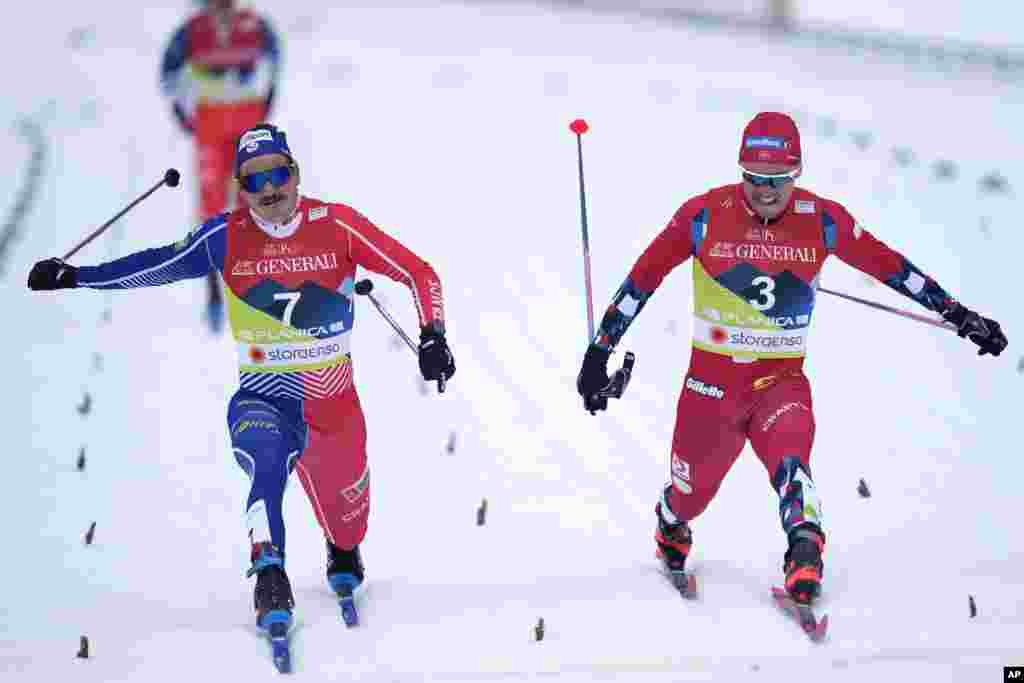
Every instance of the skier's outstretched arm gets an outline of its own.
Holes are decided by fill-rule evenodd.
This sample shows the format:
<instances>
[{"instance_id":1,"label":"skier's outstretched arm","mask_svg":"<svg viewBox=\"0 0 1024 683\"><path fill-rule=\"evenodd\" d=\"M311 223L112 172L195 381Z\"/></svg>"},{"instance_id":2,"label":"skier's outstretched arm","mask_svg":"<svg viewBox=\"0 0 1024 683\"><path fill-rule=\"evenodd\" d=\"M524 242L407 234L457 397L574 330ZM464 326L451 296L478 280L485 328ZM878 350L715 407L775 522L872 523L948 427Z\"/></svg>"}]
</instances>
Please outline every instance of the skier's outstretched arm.
<instances>
[{"instance_id":1,"label":"skier's outstretched arm","mask_svg":"<svg viewBox=\"0 0 1024 683\"><path fill-rule=\"evenodd\" d=\"M140 251L101 265L76 267L54 258L36 263L29 276L28 287L34 290L50 290L66 288L120 289L159 286L181 280L202 277L213 271L223 269L225 246L226 214L223 214L194 229L181 241L162 247Z\"/></svg>"},{"instance_id":2,"label":"skier's outstretched arm","mask_svg":"<svg viewBox=\"0 0 1024 683\"><path fill-rule=\"evenodd\" d=\"M676 267L684 262L693 254L697 240L702 239L705 222L705 196L699 196L685 203L676 213L666 227L647 248L634 265L625 281L616 293L602 318L598 329L585 354L583 364L577 378L577 388L588 411L604 410L607 406L607 398L596 395L610 382L606 368L609 356L665 277Z\"/></svg>"},{"instance_id":3,"label":"skier's outstretched arm","mask_svg":"<svg viewBox=\"0 0 1024 683\"><path fill-rule=\"evenodd\" d=\"M979 346L979 355L992 354L998 356L1009 343L998 322L980 315L961 304L930 276L926 274L904 256L886 245L857 223L842 205L828 201L825 219L826 238L832 241L834 253L844 262L869 275L928 309L940 314L944 319L956 326L959 336L966 337Z\"/></svg>"},{"instance_id":4,"label":"skier's outstretched arm","mask_svg":"<svg viewBox=\"0 0 1024 683\"><path fill-rule=\"evenodd\" d=\"M440 278L430 265L353 209L338 206L334 220L346 235L349 257L354 263L374 272L406 285L412 293L420 327L419 362L423 378L428 381L451 378L455 372L454 360L445 340L444 302Z\"/></svg>"}]
</instances>

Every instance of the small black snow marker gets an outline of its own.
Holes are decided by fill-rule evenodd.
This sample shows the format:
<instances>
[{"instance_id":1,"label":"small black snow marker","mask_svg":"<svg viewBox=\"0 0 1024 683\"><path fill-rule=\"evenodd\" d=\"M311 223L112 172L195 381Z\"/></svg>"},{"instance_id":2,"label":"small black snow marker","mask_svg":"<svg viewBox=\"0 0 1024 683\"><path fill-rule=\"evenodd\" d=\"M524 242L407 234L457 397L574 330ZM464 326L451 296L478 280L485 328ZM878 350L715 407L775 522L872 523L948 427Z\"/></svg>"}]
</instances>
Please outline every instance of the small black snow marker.
<instances>
[{"instance_id":1,"label":"small black snow marker","mask_svg":"<svg viewBox=\"0 0 1024 683\"><path fill-rule=\"evenodd\" d=\"M76 410L80 415L84 416L88 415L91 410L92 401L91 396L89 392L85 392L83 398L82 403L76 406Z\"/></svg>"},{"instance_id":2,"label":"small black snow marker","mask_svg":"<svg viewBox=\"0 0 1024 683\"><path fill-rule=\"evenodd\" d=\"M477 526L483 526L485 523L488 503L486 498L484 498L481 503L477 511Z\"/></svg>"},{"instance_id":3,"label":"small black snow marker","mask_svg":"<svg viewBox=\"0 0 1024 683\"><path fill-rule=\"evenodd\" d=\"M864 479L862 477L859 481L857 489L858 494L863 498L871 498L871 493Z\"/></svg>"},{"instance_id":4,"label":"small black snow marker","mask_svg":"<svg viewBox=\"0 0 1024 683\"><path fill-rule=\"evenodd\" d=\"M543 617L540 617L537 624L534 629L535 641L542 641L544 637L545 629L545 625Z\"/></svg>"},{"instance_id":5,"label":"small black snow marker","mask_svg":"<svg viewBox=\"0 0 1024 683\"><path fill-rule=\"evenodd\" d=\"M89 641L87 636L83 635L80 638L80 647L76 655L78 658L87 659L89 658Z\"/></svg>"},{"instance_id":6,"label":"small black snow marker","mask_svg":"<svg viewBox=\"0 0 1024 683\"><path fill-rule=\"evenodd\" d=\"M91 545L93 541L96 525L96 521L92 521L85 535L84 539L85 545Z\"/></svg>"}]
</instances>

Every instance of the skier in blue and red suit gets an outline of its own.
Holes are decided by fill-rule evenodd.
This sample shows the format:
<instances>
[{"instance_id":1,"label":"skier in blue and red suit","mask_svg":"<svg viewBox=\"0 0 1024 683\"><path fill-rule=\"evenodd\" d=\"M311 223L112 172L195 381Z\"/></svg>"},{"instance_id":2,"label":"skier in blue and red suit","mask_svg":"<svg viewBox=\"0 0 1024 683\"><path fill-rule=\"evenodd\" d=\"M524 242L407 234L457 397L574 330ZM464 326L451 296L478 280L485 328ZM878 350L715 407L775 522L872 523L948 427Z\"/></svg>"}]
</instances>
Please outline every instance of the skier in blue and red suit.
<instances>
[{"instance_id":1,"label":"skier in blue and red suit","mask_svg":"<svg viewBox=\"0 0 1024 683\"><path fill-rule=\"evenodd\" d=\"M872 236L841 204L794 186L802 171L799 131L789 116L767 111L756 116L743 131L739 157L742 182L719 187L686 201L638 260L614 298L585 354L577 385L586 409L593 413L608 406L600 391L608 385L608 357L666 275L683 262L693 257L694 323L691 361L678 402L672 446L670 479L655 508L657 553L669 571L683 573L692 542L691 524L705 509L748 440L769 474L771 485L779 495L781 522L789 543L783 562L786 589L795 600L808 605L820 592L825 538L819 497L811 475L810 460L815 428L810 386L802 368L814 305L818 275L827 257L833 255L943 317L980 348L979 354L1000 354L1008 343L998 323L966 308L906 258Z\"/></svg>"},{"instance_id":2,"label":"skier in blue and red suit","mask_svg":"<svg viewBox=\"0 0 1024 683\"><path fill-rule=\"evenodd\" d=\"M281 60L279 39L268 21L251 10L236 8L234 0L208 0L203 11L193 15L175 31L161 61L160 78L164 93L171 101L173 113L182 130L194 137L196 144L196 162L200 196L198 216L201 220L231 208L234 143L242 132L268 119L277 91ZM221 330L223 317L222 299L216 276L208 277L207 320L215 332Z\"/></svg>"},{"instance_id":3,"label":"skier in blue and red suit","mask_svg":"<svg viewBox=\"0 0 1024 683\"><path fill-rule=\"evenodd\" d=\"M102 265L76 267L54 258L35 263L27 283L32 290L79 288L114 290L156 286L220 273L225 281L229 318L237 345L240 385L228 408L228 426L235 459L251 480L246 511L258 623L262 627L291 622L292 592L284 567L285 533L282 505L286 481L296 471L327 540L327 582L344 599L350 599L365 577L359 546L367 532L370 496L365 420L353 380L350 346L354 323L354 281L359 265L408 286L420 325L419 365L424 380L449 379L456 370L445 336L444 298L439 277L432 267L348 205L317 200L299 193L300 170L281 129L263 123L244 133L238 143L234 169L244 208L216 215L173 244L132 254Z\"/></svg>"}]
</instances>

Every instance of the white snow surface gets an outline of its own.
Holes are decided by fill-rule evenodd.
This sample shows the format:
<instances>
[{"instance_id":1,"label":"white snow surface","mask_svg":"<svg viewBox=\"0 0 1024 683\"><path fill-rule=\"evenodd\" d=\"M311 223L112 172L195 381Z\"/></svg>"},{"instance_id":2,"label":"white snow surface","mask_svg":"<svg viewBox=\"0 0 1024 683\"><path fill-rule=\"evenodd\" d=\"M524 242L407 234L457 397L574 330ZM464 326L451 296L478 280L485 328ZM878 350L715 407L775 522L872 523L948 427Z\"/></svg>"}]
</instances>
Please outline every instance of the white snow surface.
<instances>
[{"instance_id":1,"label":"white snow surface","mask_svg":"<svg viewBox=\"0 0 1024 683\"><path fill-rule=\"evenodd\" d=\"M271 0L261 3L285 37L286 75L274 120L288 131L308 195L352 204L433 263L446 285L450 342L459 368L444 395L421 395L414 361L371 307L361 305L354 344L359 388L368 422L373 494L361 627L346 630L325 581L323 539L299 485L287 494L288 568L297 601L295 679L384 681L995 680L1007 664L1024 664L1024 550L1020 537L1019 341L1024 319L1014 280L1022 245L1014 183L1024 179L1021 88L974 76L964 78L671 27L526 7L371 3L359 8ZM155 83L159 56L186 4L107 2L16 5L0 46L9 69L4 118L36 117L51 142L43 186L0 282L8 316L5 485L0 505L5 523L0 609L0 679L14 681L277 681L266 646L255 634L243 512L248 483L230 454L224 410L237 380L231 341L209 335L200 319L202 283L120 293L30 294L23 283L33 260L62 253L174 166L183 172L182 189L161 190L73 260L88 264L180 238L195 222L192 144L176 131ZM822 609L833 619L828 642L812 645L771 603L768 587L780 581L784 545L776 497L758 460L745 451L695 529L692 567L702 582L701 600L684 604L659 575L653 553L654 502L667 473L675 404L689 356L690 265L670 276L623 341L639 357L628 395L595 418L583 412L573 384L586 341L575 148L568 121L584 115L593 128L584 138L596 310L601 311L637 256L685 198L735 179L739 130L759 108L793 111L803 126L807 187L844 203L862 223L1008 332L1012 345L1001 358L982 357L953 334L820 295L807 366L815 391L817 438L812 462L829 533ZM835 261L822 273L824 285L911 309L914 304ZM407 291L377 278L378 291L408 330L416 323ZM13 133L3 137L13 198L26 152ZM982 194L976 180L992 170L1010 179L1010 196ZM934 181L932 163L955 161L957 178ZM892 164L894 146L914 150L910 167ZM75 658L81 634L90 637L91 659ZM873 144L860 150L849 136L870 131ZM74 409L88 391L94 406L85 418ZM487 525L476 527L476 508L487 498ZM863 476L874 496L862 500L855 489ZM538 617L547 623L543 642L532 640ZM81 539L91 521L98 523L91 547ZM73 466L83 445L88 459L84 473ZM968 594L977 600L978 617L968 618Z\"/></svg>"}]
</instances>

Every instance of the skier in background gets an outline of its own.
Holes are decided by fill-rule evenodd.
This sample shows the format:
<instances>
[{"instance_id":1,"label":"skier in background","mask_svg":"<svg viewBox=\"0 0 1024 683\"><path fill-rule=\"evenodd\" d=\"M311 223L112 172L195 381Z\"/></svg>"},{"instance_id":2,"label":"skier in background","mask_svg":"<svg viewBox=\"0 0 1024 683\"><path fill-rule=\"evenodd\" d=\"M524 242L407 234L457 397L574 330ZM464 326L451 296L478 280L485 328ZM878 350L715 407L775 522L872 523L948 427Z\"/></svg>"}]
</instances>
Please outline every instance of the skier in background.
<instances>
[{"instance_id":1,"label":"skier in background","mask_svg":"<svg viewBox=\"0 0 1024 683\"><path fill-rule=\"evenodd\" d=\"M176 30L164 54L161 66L161 82L164 93L170 98L174 115L183 131L195 137L200 200L198 217L200 221L232 207L233 199L230 195L234 153L233 144L241 132L267 119L274 99L279 75L280 53L278 38L267 21L250 10L236 8L234 0L206 0L204 10L192 16ZM211 274L208 279L207 320L214 332L219 332L223 325L222 297L216 274Z\"/></svg>"},{"instance_id":2,"label":"skier in background","mask_svg":"<svg viewBox=\"0 0 1024 683\"><path fill-rule=\"evenodd\" d=\"M357 265L409 286L420 323L419 366L426 381L452 378L456 366L446 343L442 286L433 268L345 204L329 203L299 195L300 170L280 129L265 123L242 134L234 167L244 208L214 216L174 244L137 253L97 266L76 268L56 258L35 263L27 284L35 291L67 288L118 289L153 286L220 273L225 281L229 319L238 346L241 387L229 402L228 425L235 458L252 482L245 512L251 544L251 575L256 573L255 602L258 625L268 629L272 623L290 623L294 597L284 568L285 542L282 501L288 475L295 469L327 539L327 581L342 599L350 598L365 576L359 546L367 531L370 489L365 422L353 380L350 341L354 320L353 289Z\"/></svg>"},{"instance_id":3,"label":"skier in background","mask_svg":"<svg viewBox=\"0 0 1024 683\"><path fill-rule=\"evenodd\" d=\"M607 365L610 354L666 275L692 255L694 284L694 339L689 369L679 398L672 445L671 476L655 508L657 553L670 573L683 573L692 542L690 523L704 511L749 438L780 500L781 523L789 541L783 564L786 591L799 603L810 604L821 589L825 536L819 497L811 476L810 458L815 428L809 382L802 369L820 269L831 254L938 314L979 347L979 354L999 355L1008 343L998 323L963 306L910 261L872 236L842 205L794 186L803 169L799 132L791 118L778 112L759 113L743 130L739 158L742 182L713 189L683 203L667 226L640 257L612 301L591 344L587 348L576 386L591 414L608 406L600 391L609 385Z\"/></svg>"}]
</instances>

